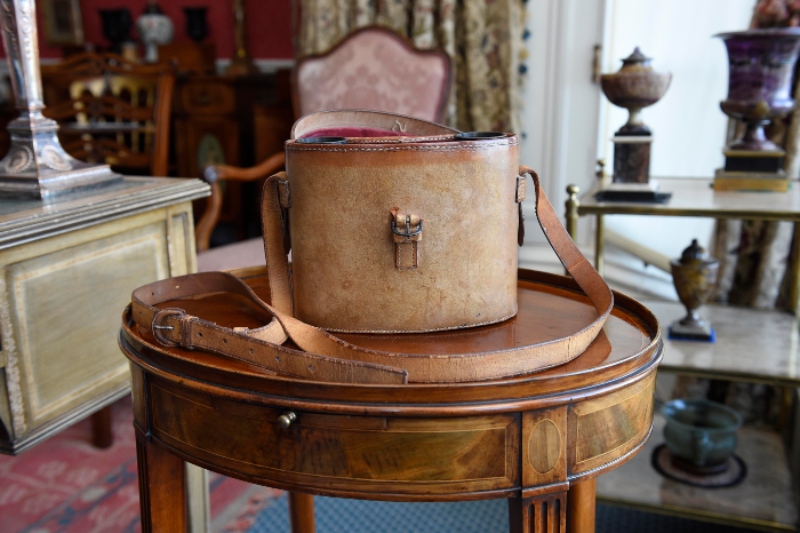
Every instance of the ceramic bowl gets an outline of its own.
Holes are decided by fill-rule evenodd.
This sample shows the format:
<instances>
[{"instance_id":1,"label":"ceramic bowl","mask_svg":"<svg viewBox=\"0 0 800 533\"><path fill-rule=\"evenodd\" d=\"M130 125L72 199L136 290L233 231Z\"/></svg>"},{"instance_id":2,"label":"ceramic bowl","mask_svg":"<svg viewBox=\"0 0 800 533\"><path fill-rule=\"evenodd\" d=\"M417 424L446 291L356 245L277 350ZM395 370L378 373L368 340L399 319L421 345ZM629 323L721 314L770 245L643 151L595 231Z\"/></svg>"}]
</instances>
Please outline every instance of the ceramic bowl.
<instances>
[{"instance_id":1,"label":"ceramic bowl","mask_svg":"<svg viewBox=\"0 0 800 533\"><path fill-rule=\"evenodd\" d=\"M667 446L674 456L699 467L718 465L724 462L736 448L737 440L736 432L741 427L742 421L741 416L736 411L725 405L704 399L694 400L676 399L666 404L663 409L666 420L664 434Z\"/></svg>"}]
</instances>

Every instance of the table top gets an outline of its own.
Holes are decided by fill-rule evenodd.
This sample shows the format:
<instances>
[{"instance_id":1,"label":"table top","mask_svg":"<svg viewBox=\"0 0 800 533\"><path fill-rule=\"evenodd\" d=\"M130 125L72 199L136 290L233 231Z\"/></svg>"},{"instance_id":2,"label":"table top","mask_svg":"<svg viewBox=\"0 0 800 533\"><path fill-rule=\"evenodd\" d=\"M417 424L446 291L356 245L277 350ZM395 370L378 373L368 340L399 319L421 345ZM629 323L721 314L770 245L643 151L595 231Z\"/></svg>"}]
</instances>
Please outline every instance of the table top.
<instances>
[{"instance_id":1,"label":"table top","mask_svg":"<svg viewBox=\"0 0 800 533\"><path fill-rule=\"evenodd\" d=\"M651 432L656 369L662 355L657 319L636 301L619 294L612 314L594 345L569 363L537 373L502 379L463 383L344 384L281 376L239 360L211 353L156 346L146 323L141 330L131 322L130 307L123 318L120 346L131 363L136 431L149 442L144 453L161 451L231 477L297 492L372 499L423 501L453 501L463 499L512 498L523 503L509 507L527 518L538 497L563 517L567 507L564 493L571 484L619 466L637 453ZM514 346L571 333L590 323L597 314L586 297L576 291L572 278L528 271L519 271L519 314L501 324L450 332L407 335L348 335L349 339L366 346L452 354ZM269 313L245 299L226 292L163 303L224 327L252 327L263 324ZM262 298L268 282L262 271L249 277L237 272ZM144 475L159 477L166 472L156 461L145 461ZM581 496L593 501L593 490L571 494L569 505L582 510ZM183 504L180 494L166 508L173 510ZM174 495L163 490L157 502Z\"/></svg>"},{"instance_id":2,"label":"table top","mask_svg":"<svg viewBox=\"0 0 800 533\"><path fill-rule=\"evenodd\" d=\"M713 191L713 178L650 178L658 183L659 191L672 193L671 199L663 204L636 202L598 202L593 195L600 189L599 183L581 197L577 214L642 214L664 216L694 216L724 218L753 218L773 220L789 220L800 221L800 183L794 181L789 192L724 191Z\"/></svg>"},{"instance_id":3,"label":"table top","mask_svg":"<svg viewBox=\"0 0 800 533\"><path fill-rule=\"evenodd\" d=\"M692 374L709 378L767 382L778 385L800 385L800 346L798 340L800 321L794 314L778 311L761 310L722 305L706 305L699 309L700 315L710 321L716 332L716 343L695 341L669 340L666 331L672 322L685 316L686 310L677 302L645 301L645 305L657 316L665 332L665 354L660 369Z\"/></svg>"},{"instance_id":4,"label":"table top","mask_svg":"<svg viewBox=\"0 0 800 533\"><path fill-rule=\"evenodd\" d=\"M45 202L40 199L10 198L0 198L0 250L47 236L51 236L106 221L208 196L210 192L209 185L198 179L143 177L124 176L122 180L96 187L85 189L60 196L54 201Z\"/></svg>"},{"instance_id":5,"label":"table top","mask_svg":"<svg viewBox=\"0 0 800 533\"><path fill-rule=\"evenodd\" d=\"M209 353L157 346L149 331L141 331L126 317L121 335L123 347L129 357L149 370L168 378L177 374L199 377L222 388L246 389L257 393L294 397L320 403L315 409L325 409L325 403L332 400L353 402L353 413L380 412L388 400L424 410L436 409L451 410L468 402L492 402L480 408L485 412L517 411L527 400L596 386L635 375L657 364L661 357L660 338L657 321L648 310L632 299L617 293L615 307L601 334L585 353L568 363L536 373L497 380L463 383L387 385L370 385L323 383L276 375L244 362ZM570 278L539 272L520 270L518 316L499 324L448 332L421 334L385 335L347 334L340 337L355 344L369 348L414 353L465 353L503 349L544 341L573 333L593 320L597 313L585 296L578 292ZM226 327L259 327L269 319L263 311L227 295L210 295L201 299L164 302L163 307L183 307L188 314L204 318ZM269 283L262 272L250 277L238 273L265 300Z\"/></svg>"}]
</instances>

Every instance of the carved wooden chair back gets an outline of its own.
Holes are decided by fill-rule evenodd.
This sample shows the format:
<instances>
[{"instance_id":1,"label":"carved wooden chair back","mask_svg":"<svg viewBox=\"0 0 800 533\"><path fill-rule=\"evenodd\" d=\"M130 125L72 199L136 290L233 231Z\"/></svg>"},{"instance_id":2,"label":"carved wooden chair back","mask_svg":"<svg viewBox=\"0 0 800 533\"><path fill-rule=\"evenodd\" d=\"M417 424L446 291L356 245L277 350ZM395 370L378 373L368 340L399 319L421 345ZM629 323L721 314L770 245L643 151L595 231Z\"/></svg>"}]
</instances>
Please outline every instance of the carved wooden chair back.
<instances>
[{"instance_id":1,"label":"carved wooden chair back","mask_svg":"<svg viewBox=\"0 0 800 533\"><path fill-rule=\"evenodd\" d=\"M298 60L293 78L294 104L297 118L318 111L344 109L362 109L391 112L440 123L444 116L451 84L451 62L447 54L438 50L422 50L415 48L409 40L389 29L379 26L368 26L349 35L323 54L306 56Z\"/></svg>"},{"instance_id":2,"label":"carved wooden chair back","mask_svg":"<svg viewBox=\"0 0 800 533\"><path fill-rule=\"evenodd\" d=\"M81 54L56 65L42 65L42 74L45 103L44 114L60 123L59 138L65 150L77 159L97 163L107 163L120 172L167 176L168 170L170 114L175 80L173 65L165 63L144 65L131 62L112 54Z\"/></svg>"},{"instance_id":3,"label":"carved wooden chair back","mask_svg":"<svg viewBox=\"0 0 800 533\"><path fill-rule=\"evenodd\" d=\"M298 58L292 77L292 99L296 118L316 111L347 109L360 109L392 112L440 123L445 115L451 86L452 70L450 57L444 51L416 49L409 40L389 29L378 26L369 26L350 34L325 53ZM222 203L222 183L227 181L244 182L257 180L270 175L283 167L284 157L282 151L272 155L254 167L242 168L226 165L213 165L206 168L205 176L211 185L212 192L206 208L196 227L197 250L201 252L208 249L212 232L219 219Z\"/></svg>"}]
</instances>

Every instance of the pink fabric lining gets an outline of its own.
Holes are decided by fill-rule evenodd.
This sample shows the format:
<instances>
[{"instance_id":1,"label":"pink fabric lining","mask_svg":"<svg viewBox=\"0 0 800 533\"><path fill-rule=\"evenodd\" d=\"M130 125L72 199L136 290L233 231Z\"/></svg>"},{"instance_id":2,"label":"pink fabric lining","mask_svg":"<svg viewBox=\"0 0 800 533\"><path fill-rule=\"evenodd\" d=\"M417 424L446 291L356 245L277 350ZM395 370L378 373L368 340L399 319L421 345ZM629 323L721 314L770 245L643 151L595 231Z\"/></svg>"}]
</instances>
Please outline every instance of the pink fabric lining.
<instances>
[{"instance_id":1,"label":"pink fabric lining","mask_svg":"<svg viewBox=\"0 0 800 533\"><path fill-rule=\"evenodd\" d=\"M385 129L365 127L344 126L333 128L322 128L308 133L301 138L329 136L344 137L378 137L401 136L405 134Z\"/></svg>"}]
</instances>

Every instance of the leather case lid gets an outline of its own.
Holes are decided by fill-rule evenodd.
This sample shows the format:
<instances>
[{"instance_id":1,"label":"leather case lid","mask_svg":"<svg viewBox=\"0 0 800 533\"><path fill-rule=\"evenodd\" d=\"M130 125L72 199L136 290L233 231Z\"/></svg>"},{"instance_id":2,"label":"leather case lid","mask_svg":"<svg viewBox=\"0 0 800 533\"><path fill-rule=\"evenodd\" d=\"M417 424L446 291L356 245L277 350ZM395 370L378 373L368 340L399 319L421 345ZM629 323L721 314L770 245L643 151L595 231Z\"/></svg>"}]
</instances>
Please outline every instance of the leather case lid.
<instances>
[{"instance_id":1,"label":"leather case lid","mask_svg":"<svg viewBox=\"0 0 800 533\"><path fill-rule=\"evenodd\" d=\"M348 129L375 130L389 132L393 136L414 136L445 135L458 133L458 130L432 122L394 114L381 112L353 110L338 110L315 113L298 119L293 126L291 136L293 140L303 138L321 130ZM376 135L365 135L373 138Z\"/></svg>"}]
</instances>

